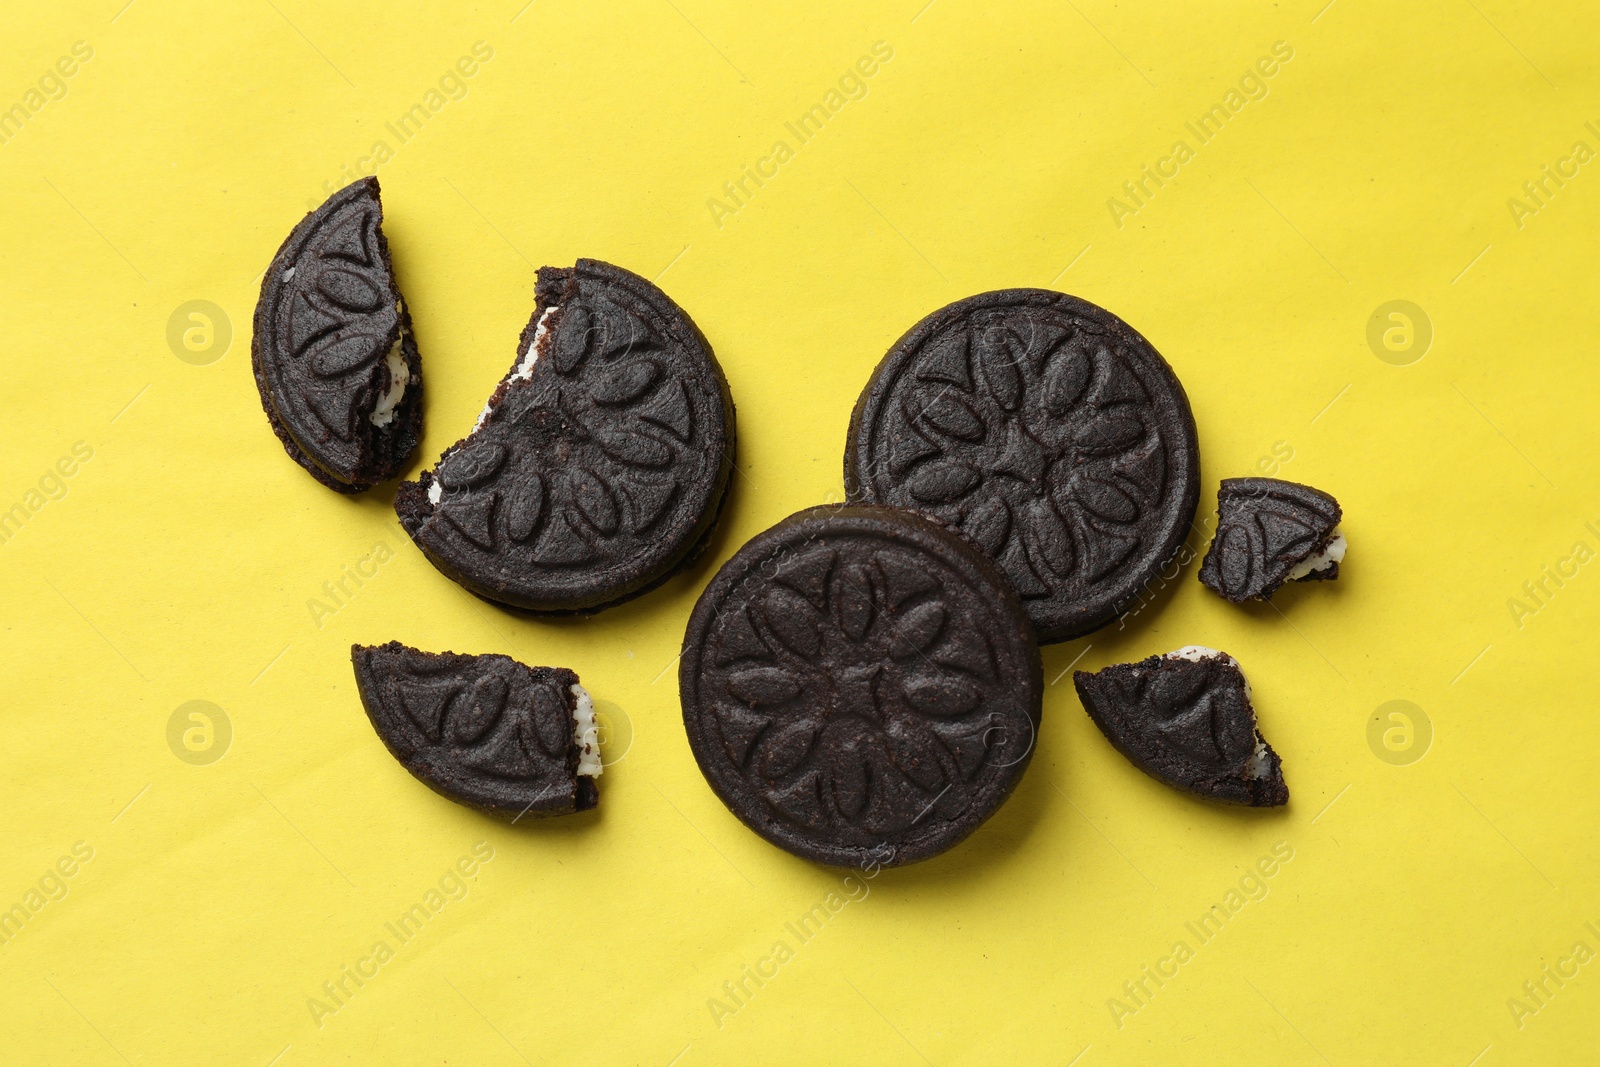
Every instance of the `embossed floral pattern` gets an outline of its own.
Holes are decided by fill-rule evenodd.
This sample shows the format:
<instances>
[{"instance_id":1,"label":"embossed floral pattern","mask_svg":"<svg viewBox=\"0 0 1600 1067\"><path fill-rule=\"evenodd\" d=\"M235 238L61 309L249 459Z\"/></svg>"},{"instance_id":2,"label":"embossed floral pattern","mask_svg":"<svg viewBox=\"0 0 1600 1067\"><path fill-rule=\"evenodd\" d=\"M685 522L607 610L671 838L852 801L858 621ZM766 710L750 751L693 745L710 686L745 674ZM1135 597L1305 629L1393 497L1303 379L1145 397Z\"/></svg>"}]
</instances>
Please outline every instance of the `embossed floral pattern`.
<instances>
[{"instance_id":1,"label":"embossed floral pattern","mask_svg":"<svg viewBox=\"0 0 1600 1067\"><path fill-rule=\"evenodd\" d=\"M489 666L464 679L459 671L433 671L414 665L393 680L398 705L420 736L418 747L445 746L454 751L463 764L506 779L530 779L548 772L551 759L564 764L572 741L572 723L565 698L556 684L531 685L510 671Z\"/></svg>"},{"instance_id":2,"label":"embossed floral pattern","mask_svg":"<svg viewBox=\"0 0 1600 1067\"><path fill-rule=\"evenodd\" d=\"M523 335L517 364L502 382L471 435L445 453L435 470L403 488L396 505L407 528L438 566L486 596L535 610L589 610L638 592L702 538L723 496L731 469L732 423L715 359L681 311L650 284L610 265L582 261L574 270L541 270L540 310Z\"/></svg>"},{"instance_id":3,"label":"embossed floral pattern","mask_svg":"<svg viewBox=\"0 0 1600 1067\"><path fill-rule=\"evenodd\" d=\"M504 390L481 430L442 460L434 475L442 490L440 513L472 543L492 552L504 541L525 547L534 562L554 567L574 566L625 553L658 523L678 495L683 472L674 468L675 457L694 437L694 422L685 385L663 367L662 346L641 319L606 300L555 311L549 338L539 352L527 382Z\"/></svg>"},{"instance_id":4,"label":"embossed floral pattern","mask_svg":"<svg viewBox=\"0 0 1600 1067\"><path fill-rule=\"evenodd\" d=\"M1015 319L954 331L926 348L893 414L909 432L888 465L911 503L929 508L962 527L1002 561L1024 599L1048 595L1052 587L1102 578L1139 546L1139 516L1160 497L1164 476L1159 441L1143 386L1105 341L1084 331L1069 332Z\"/></svg>"},{"instance_id":5,"label":"embossed floral pattern","mask_svg":"<svg viewBox=\"0 0 1600 1067\"><path fill-rule=\"evenodd\" d=\"M1254 718L1241 683L1204 663L1141 674L1136 699L1150 712L1152 729L1162 743L1181 753L1198 766L1216 773L1224 772L1250 756L1255 746Z\"/></svg>"},{"instance_id":6,"label":"embossed floral pattern","mask_svg":"<svg viewBox=\"0 0 1600 1067\"><path fill-rule=\"evenodd\" d=\"M410 383L420 372L414 344L407 335L404 312L384 255L376 182L366 181L347 187L295 228L269 269L256 315L253 360L264 400L280 431L293 436L295 458L325 480L331 471L342 491L360 490L396 473L415 443L420 424L419 383ZM398 383L392 398L404 398L405 408L377 423L370 420L380 397ZM398 360L384 359L401 343Z\"/></svg>"},{"instance_id":7,"label":"embossed floral pattern","mask_svg":"<svg viewBox=\"0 0 1600 1067\"><path fill-rule=\"evenodd\" d=\"M1032 743L1032 723L1011 704L994 651L984 632L983 612L956 578L919 556L886 546L869 552L816 545L784 557L767 587L720 615L706 652L710 672L705 684L726 756L779 817L805 829L847 824L871 836L901 835L927 818L948 818L968 805L983 771L1017 761Z\"/></svg>"},{"instance_id":8,"label":"embossed floral pattern","mask_svg":"<svg viewBox=\"0 0 1600 1067\"><path fill-rule=\"evenodd\" d=\"M1280 761L1258 730L1245 677L1233 657L1211 649L1190 648L1132 663L1112 665L1094 673L1077 671L1073 682L1087 712L1110 741L1144 772L1178 789L1225 802L1267 807L1285 804L1289 796Z\"/></svg>"},{"instance_id":9,"label":"embossed floral pattern","mask_svg":"<svg viewBox=\"0 0 1600 1067\"><path fill-rule=\"evenodd\" d=\"M573 768L574 729L570 688L577 680L573 672L555 668L530 668L503 656L434 655L393 643L385 646L355 649L354 658L363 700L376 730L396 757L421 779L442 792L476 806L514 815L530 810L572 810L576 795Z\"/></svg>"},{"instance_id":10,"label":"embossed floral pattern","mask_svg":"<svg viewBox=\"0 0 1600 1067\"><path fill-rule=\"evenodd\" d=\"M371 367L389 350L397 333L398 310L388 296L391 285L377 252L377 211L373 204L357 201L330 218L293 267L293 277L283 280L287 350L293 358L303 363L304 395L331 432L347 440L353 433L352 389L317 389L317 383L335 381ZM339 401L338 407L327 406L335 396Z\"/></svg>"},{"instance_id":11,"label":"embossed floral pattern","mask_svg":"<svg viewBox=\"0 0 1600 1067\"><path fill-rule=\"evenodd\" d=\"M1116 617L1172 558L1189 527L1198 491L1198 459L1193 424L1183 391L1158 353L1116 316L1073 297L1037 290L1013 290L970 297L929 316L891 349L856 407L846 459L846 482L854 499L925 510L974 537L1000 564L1023 600L1043 641L1056 641L1088 632Z\"/></svg>"},{"instance_id":12,"label":"embossed floral pattern","mask_svg":"<svg viewBox=\"0 0 1600 1067\"><path fill-rule=\"evenodd\" d=\"M1199 571L1200 581L1234 604L1250 599L1270 599L1301 561L1326 548L1336 531L1343 512L1334 497L1311 487L1276 479L1224 479L1219 489L1217 533ZM1339 564L1335 561L1296 580L1324 580L1338 577Z\"/></svg>"}]
</instances>

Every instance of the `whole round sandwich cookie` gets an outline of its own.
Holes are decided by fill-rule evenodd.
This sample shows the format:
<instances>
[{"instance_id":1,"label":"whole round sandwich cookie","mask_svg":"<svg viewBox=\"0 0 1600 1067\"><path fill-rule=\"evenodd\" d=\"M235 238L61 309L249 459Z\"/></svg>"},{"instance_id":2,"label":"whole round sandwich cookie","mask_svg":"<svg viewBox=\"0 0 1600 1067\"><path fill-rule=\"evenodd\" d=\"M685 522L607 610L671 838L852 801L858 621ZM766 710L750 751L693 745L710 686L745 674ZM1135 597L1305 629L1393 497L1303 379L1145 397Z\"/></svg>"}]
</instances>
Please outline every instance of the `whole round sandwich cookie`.
<instances>
[{"instance_id":1,"label":"whole round sandwich cookie","mask_svg":"<svg viewBox=\"0 0 1600 1067\"><path fill-rule=\"evenodd\" d=\"M726 380L705 337L685 313L653 284L619 267L582 259L572 269L542 268L538 274L535 312L521 335L516 359L467 437L448 448L433 469L401 485L394 503L402 525L431 562L447 576L484 599L535 612L557 614L596 612L649 590L688 565L702 551L720 514L731 480L735 439L733 404Z\"/></svg>"},{"instance_id":2,"label":"whole round sandwich cookie","mask_svg":"<svg viewBox=\"0 0 1600 1067\"><path fill-rule=\"evenodd\" d=\"M751 830L798 857L849 867L868 859L889 867L926 859L958 844L995 812L1017 785L1034 750L1041 715L1042 665L1029 620L1010 585L985 554L963 536L907 510L869 506L825 506L802 511L752 539L727 562L704 591L689 619L679 670L683 716L691 748L712 790Z\"/></svg>"},{"instance_id":3,"label":"whole round sandwich cookie","mask_svg":"<svg viewBox=\"0 0 1600 1067\"><path fill-rule=\"evenodd\" d=\"M268 420L289 455L321 483L342 493L358 493L401 473L421 434L422 369L409 315L395 281L383 228L378 179L365 177L336 193L294 227L265 272L254 320L252 367Z\"/></svg>"},{"instance_id":4,"label":"whole round sandwich cookie","mask_svg":"<svg viewBox=\"0 0 1600 1067\"><path fill-rule=\"evenodd\" d=\"M1077 297L1044 290L1012 289L971 296L927 316L896 343L874 371L852 414L845 457L845 484L852 500L921 509L966 532L995 558L1014 585L1043 644L1067 640L1103 627L1132 607L1173 559L1191 528L1198 500L1199 459L1196 429L1185 392L1167 363L1147 340L1115 315Z\"/></svg>"}]
</instances>

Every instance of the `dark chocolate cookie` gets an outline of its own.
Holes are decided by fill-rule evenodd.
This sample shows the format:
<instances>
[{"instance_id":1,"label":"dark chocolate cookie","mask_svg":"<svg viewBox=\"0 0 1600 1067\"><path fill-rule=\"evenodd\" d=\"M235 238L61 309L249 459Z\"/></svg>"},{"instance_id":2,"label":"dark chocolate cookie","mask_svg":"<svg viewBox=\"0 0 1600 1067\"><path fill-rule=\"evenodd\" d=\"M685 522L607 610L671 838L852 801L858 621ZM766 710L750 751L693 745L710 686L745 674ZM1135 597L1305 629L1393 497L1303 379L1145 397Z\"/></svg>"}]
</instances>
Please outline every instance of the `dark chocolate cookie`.
<instances>
[{"instance_id":1,"label":"dark chocolate cookie","mask_svg":"<svg viewBox=\"0 0 1600 1067\"><path fill-rule=\"evenodd\" d=\"M1279 758L1258 731L1248 684L1235 660L1223 652L1198 646L1191 646L1135 663L1114 665L1094 673L1075 671L1074 684L1086 711L1109 740L1130 761L1156 779L1182 791L1224 802L1258 807L1283 806L1289 799Z\"/></svg>"},{"instance_id":2,"label":"dark chocolate cookie","mask_svg":"<svg viewBox=\"0 0 1600 1067\"><path fill-rule=\"evenodd\" d=\"M1285 581L1336 580L1345 552L1345 539L1337 529L1343 512L1334 497L1315 488L1288 481L1263 478L1224 479L1219 488L1217 533L1199 571L1199 580L1228 601L1238 604L1250 599L1268 600Z\"/></svg>"},{"instance_id":3,"label":"dark chocolate cookie","mask_svg":"<svg viewBox=\"0 0 1600 1067\"><path fill-rule=\"evenodd\" d=\"M265 413L289 455L324 485L344 493L357 493L400 474L421 434L422 369L408 311L397 288L384 233L377 178L363 178L336 193L295 227L266 270L254 319L252 362Z\"/></svg>"},{"instance_id":4,"label":"dark chocolate cookie","mask_svg":"<svg viewBox=\"0 0 1600 1067\"><path fill-rule=\"evenodd\" d=\"M894 345L875 371L852 414L845 460L845 483L852 500L920 508L967 532L997 560L1019 593L1042 643L1058 642L1093 631L1124 613L1174 557L1193 523L1199 477L1197 434L1186 396L1170 368L1149 342L1116 316L1079 298L1049 291L1022 289L983 293L947 306L922 320Z\"/></svg>"},{"instance_id":5,"label":"dark chocolate cookie","mask_svg":"<svg viewBox=\"0 0 1600 1067\"><path fill-rule=\"evenodd\" d=\"M753 831L793 854L825 864L854 865L867 856L887 866L915 862L945 851L974 831L1010 795L1031 757L1041 714L1041 660L1025 613L1005 579L980 549L935 522L902 509L849 505L804 510L751 540L718 572L691 613L680 662L680 689L688 741L713 792Z\"/></svg>"},{"instance_id":6,"label":"dark chocolate cookie","mask_svg":"<svg viewBox=\"0 0 1600 1067\"><path fill-rule=\"evenodd\" d=\"M403 526L436 568L480 597L540 613L594 612L643 593L689 564L709 539L729 488L735 444L734 409L726 381L706 339L683 311L650 282L616 266L582 259L573 269L541 268L538 277L535 313L522 334L516 363L498 387L470 435L445 451L435 468L400 486L395 505Z\"/></svg>"},{"instance_id":7,"label":"dark chocolate cookie","mask_svg":"<svg viewBox=\"0 0 1600 1067\"><path fill-rule=\"evenodd\" d=\"M531 668L502 655L433 654L392 642L382 646L352 646L351 655L362 703L376 731L393 756L417 778L445 797L490 814L510 818L561 815L597 806L596 778L602 771L592 702L573 671L562 668Z\"/></svg>"}]
</instances>

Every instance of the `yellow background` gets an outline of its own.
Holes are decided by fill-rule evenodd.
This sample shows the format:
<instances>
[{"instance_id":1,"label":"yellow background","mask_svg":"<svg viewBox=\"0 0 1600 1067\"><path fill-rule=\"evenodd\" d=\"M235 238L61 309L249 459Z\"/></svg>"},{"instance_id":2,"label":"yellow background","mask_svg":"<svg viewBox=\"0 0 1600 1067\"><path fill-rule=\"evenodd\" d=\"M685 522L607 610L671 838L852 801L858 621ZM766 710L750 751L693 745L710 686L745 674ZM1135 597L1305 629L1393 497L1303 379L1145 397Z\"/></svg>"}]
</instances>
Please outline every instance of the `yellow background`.
<instances>
[{"instance_id":1,"label":"yellow background","mask_svg":"<svg viewBox=\"0 0 1600 1067\"><path fill-rule=\"evenodd\" d=\"M1 548L6 688L0 909L19 902L78 841L95 854L0 952L1 1061L20 1064L1027 1063L1570 1064L1594 1054L1600 963L1518 1018L1507 1003L1600 926L1594 653L1600 574L1571 553L1600 549L1593 348L1600 164L1590 163L1519 224L1506 202L1600 126L1593 4L1471 0L1184 4L900 2L762 5L690 0L353 5L292 0L70 0L9 10L0 44L0 108L19 101L78 40L94 54L0 151L1 508L20 502L80 440L94 452ZM766 844L724 810L700 777L681 731L673 659L696 592L740 543L792 511L839 495L844 428L858 390L891 341L928 311L974 291L1049 285L1102 303L1146 333L1181 375L1199 423L1208 521L1218 480L1290 451L1278 472L1339 496L1351 547L1344 576L1241 611L1183 576L1125 628L1045 650L1045 721L1036 758L1010 803L952 854L876 878L804 945L785 928L843 882ZM529 621L479 603L430 567L395 525L389 485L353 500L325 491L288 460L261 413L247 351L260 271L302 212L383 139L386 225L426 366L427 432L412 471L461 435L511 360L539 265L597 256L659 280L711 338L738 401L741 474L709 559L648 597L588 621ZM574 667L609 711L612 738L599 813L511 829L437 798L393 763L360 713L346 650L387 639ZM1135 771L1096 733L1063 674L1190 644L1214 644L1240 658L1294 795L1283 812L1225 811L1181 796ZM306 1004L482 840L495 850L474 881L319 1027ZM1394 298L1420 305L1436 334L1423 359L1395 367L1368 348L1367 319ZM187 700L214 701L234 727L224 758L196 767L168 749L167 719ZM194 366L167 345L168 317L196 298L221 305L234 335L221 359ZM1423 759L1393 766L1368 745L1367 721L1388 700L1413 701L1434 728ZM802 147L784 130L880 40L894 56ZM1294 55L1207 145L1184 131L1281 40ZM1281 841L1294 857L1204 946L1185 930ZM481 40L494 54L407 144L385 131ZM706 202L782 138L795 155L719 228ZM1118 227L1107 203L1181 137L1195 157ZM796 955L719 1026L707 1004L782 938ZM319 628L307 603L381 542L394 556ZM1137 1011L1118 1018L1107 1003L1184 939L1195 955ZM1532 602L1522 588L1565 560L1569 576Z\"/></svg>"}]
</instances>

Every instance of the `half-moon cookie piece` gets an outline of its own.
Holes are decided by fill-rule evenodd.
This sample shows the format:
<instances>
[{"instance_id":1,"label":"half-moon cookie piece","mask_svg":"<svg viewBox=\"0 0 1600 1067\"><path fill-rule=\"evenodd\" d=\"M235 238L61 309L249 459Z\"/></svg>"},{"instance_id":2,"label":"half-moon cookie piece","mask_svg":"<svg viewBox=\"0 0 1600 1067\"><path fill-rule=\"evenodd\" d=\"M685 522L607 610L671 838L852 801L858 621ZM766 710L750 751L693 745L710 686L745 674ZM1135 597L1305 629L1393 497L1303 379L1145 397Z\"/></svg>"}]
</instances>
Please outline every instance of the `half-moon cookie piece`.
<instances>
[{"instance_id":1,"label":"half-moon cookie piece","mask_svg":"<svg viewBox=\"0 0 1600 1067\"><path fill-rule=\"evenodd\" d=\"M970 296L929 315L896 342L874 372L852 413L845 458L844 480L851 500L921 509L966 532L995 558L1016 588L1042 643L1065 641L1104 626L1133 606L1176 554L1192 525L1199 487L1198 438L1186 394L1168 364L1148 341L1118 317L1084 300L1049 290L1015 289Z\"/></svg>"},{"instance_id":2,"label":"half-moon cookie piece","mask_svg":"<svg viewBox=\"0 0 1600 1067\"><path fill-rule=\"evenodd\" d=\"M1199 571L1199 581L1225 599L1238 604L1250 599L1267 600L1287 581L1337 580L1347 544L1338 528L1343 512L1333 496L1309 486L1283 480L1253 477L1222 480L1219 488L1217 533Z\"/></svg>"},{"instance_id":3,"label":"half-moon cookie piece","mask_svg":"<svg viewBox=\"0 0 1600 1067\"><path fill-rule=\"evenodd\" d=\"M443 796L489 814L512 819L569 814L597 806L596 778L603 771L592 701L573 671L562 668L528 667L506 656L424 652L393 641L381 646L352 646L351 655L361 700L377 734L395 758L418 779Z\"/></svg>"},{"instance_id":4,"label":"half-moon cookie piece","mask_svg":"<svg viewBox=\"0 0 1600 1067\"><path fill-rule=\"evenodd\" d=\"M1075 671L1074 684L1086 711L1109 740L1128 760L1152 777L1179 790L1214 800L1257 807L1286 805L1289 797L1279 758L1258 731L1249 685L1235 660L1225 653L1201 646L1190 646L1134 663L1114 665L1097 672Z\"/></svg>"},{"instance_id":5,"label":"half-moon cookie piece","mask_svg":"<svg viewBox=\"0 0 1600 1067\"><path fill-rule=\"evenodd\" d=\"M1031 759L1041 715L1042 665L1027 617L1004 576L975 544L933 521L900 508L825 505L795 514L745 544L717 573L692 611L679 664L680 695L689 744L712 790L752 831L797 856L825 864L850 867L869 859L886 866L913 863L949 849L977 829L1010 795Z\"/></svg>"},{"instance_id":6,"label":"half-moon cookie piece","mask_svg":"<svg viewBox=\"0 0 1600 1067\"><path fill-rule=\"evenodd\" d=\"M399 475L422 434L422 383L420 359L406 306L397 288L382 223L378 180L369 176L345 187L304 218L291 232L265 272L254 320L252 365L266 415L288 454L322 484L343 493L356 493Z\"/></svg>"},{"instance_id":7,"label":"half-moon cookie piece","mask_svg":"<svg viewBox=\"0 0 1600 1067\"><path fill-rule=\"evenodd\" d=\"M705 337L684 312L653 284L619 267L581 259L573 269L545 267L538 272L535 313L522 333L515 364L493 394L469 436L445 451L435 468L400 486L395 506L404 528L436 568L472 592L489 600L539 613L591 613L636 596L659 584L692 562L708 541L728 492L735 445L734 409L727 383Z\"/></svg>"}]
</instances>

